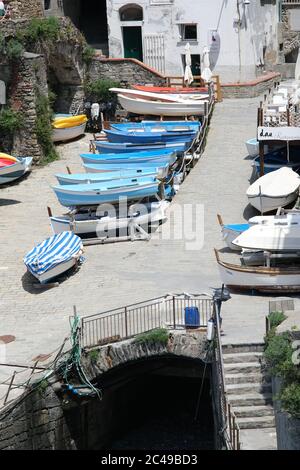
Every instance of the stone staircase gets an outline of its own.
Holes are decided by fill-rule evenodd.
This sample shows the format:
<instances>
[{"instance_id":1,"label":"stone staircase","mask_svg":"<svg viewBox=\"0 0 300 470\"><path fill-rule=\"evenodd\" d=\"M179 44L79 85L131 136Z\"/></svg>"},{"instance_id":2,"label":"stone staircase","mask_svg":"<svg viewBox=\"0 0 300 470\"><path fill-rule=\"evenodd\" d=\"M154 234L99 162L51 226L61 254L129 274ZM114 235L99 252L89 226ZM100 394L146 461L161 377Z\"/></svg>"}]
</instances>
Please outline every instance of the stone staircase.
<instances>
[{"instance_id":1,"label":"stone staircase","mask_svg":"<svg viewBox=\"0 0 300 470\"><path fill-rule=\"evenodd\" d=\"M251 345L237 345L223 346L224 369L227 394L227 398L232 410L236 416L236 420L240 430L258 430L264 428L264 433L269 432L270 435L276 436L275 419L272 403L272 394L270 378L265 375L261 364L263 345L259 344ZM273 448L276 448L276 443L274 438L274 444Z\"/></svg>"}]
</instances>

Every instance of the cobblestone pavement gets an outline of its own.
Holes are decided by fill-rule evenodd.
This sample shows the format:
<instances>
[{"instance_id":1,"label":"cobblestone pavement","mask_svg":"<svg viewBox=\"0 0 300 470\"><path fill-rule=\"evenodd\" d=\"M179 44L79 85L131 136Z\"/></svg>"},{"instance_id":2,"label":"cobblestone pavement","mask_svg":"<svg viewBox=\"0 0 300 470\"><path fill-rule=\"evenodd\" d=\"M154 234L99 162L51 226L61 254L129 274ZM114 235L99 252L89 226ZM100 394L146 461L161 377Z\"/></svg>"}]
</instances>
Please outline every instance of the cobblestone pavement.
<instances>
[{"instance_id":1,"label":"cobblestone pavement","mask_svg":"<svg viewBox=\"0 0 300 470\"><path fill-rule=\"evenodd\" d=\"M69 332L69 319L75 304L81 316L87 315L171 292L208 292L211 287L221 286L213 248L223 246L215 214L220 213L227 222L240 222L250 215L245 192L251 172L251 163L246 155L244 141L255 135L257 99L224 100L216 106L210 128L206 150L200 161L185 181L174 200L173 207L192 203L203 204L205 212L204 223L205 235L203 248L187 251L186 240L166 238L170 225L179 234L183 227L191 227L191 215L185 214L184 220L176 218L161 228L158 234L150 241L129 242L85 247L86 260L78 272L65 279L56 289L36 289L33 277L27 273L23 263L23 256L36 244L51 234L46 207L50 206L55 214L63 213L50 186L56 182L55 172L64 172L67 164L74 171L81 171L79 153L88 150L89 136L75 142L58 147L61 159L45 167L36 169L26 178L18 183L0 189L0 243L1 249L0 272L0 315L1 335L10 334L16 336L16 340L6 347L6 362L33 364L32 359L39 354L46 354L56 349ZM264 316L267 312L269 298L260 296L234 295L231 301L224 305L224 341L233 343L261 341L264 333ZM201 227L196 230L201 233Z\"/></svg>"}]
</instances>

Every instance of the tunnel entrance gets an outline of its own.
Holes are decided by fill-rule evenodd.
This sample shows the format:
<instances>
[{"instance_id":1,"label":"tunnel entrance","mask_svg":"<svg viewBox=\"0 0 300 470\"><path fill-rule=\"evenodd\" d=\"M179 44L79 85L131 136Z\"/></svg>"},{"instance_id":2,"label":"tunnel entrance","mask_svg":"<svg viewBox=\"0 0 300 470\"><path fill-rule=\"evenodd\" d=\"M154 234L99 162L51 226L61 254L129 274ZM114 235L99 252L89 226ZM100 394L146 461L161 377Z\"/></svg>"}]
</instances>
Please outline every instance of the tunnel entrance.
<instances>
[{"instance_id":1,"label":"tunnel entrance","mask_svg":"<svg viewBox=\"0 0 300 470\"><path fill-rule=\"evenodd\" d=\"M214 419L211 392L210 366L205 367L201 360L163 357L142 361L102 374L99 384L104 392L102 401L93 400L68 413L69 429L80 429L76 444L77 448L99 450L105 449L110 450L202 450L215 449ZM199 403L197 420L195 420L197 405ZM202 393L199 401L199 395L203 379Z\"/></svg>"},{"instance_id":2,"label":"tunnel entrance","mask_svg":"<svg viewBox=\"0 0 300 470\"><path fill-rule=\"evenodd\" d=\"M96 49L102 50L103 54L108 56L108 35L107 12L106 0L75 0L71 2L65 1L64 4L64 12L66 16L70 17L75 25L84 35L89 44Z\"/></svg>"}]
</instances>

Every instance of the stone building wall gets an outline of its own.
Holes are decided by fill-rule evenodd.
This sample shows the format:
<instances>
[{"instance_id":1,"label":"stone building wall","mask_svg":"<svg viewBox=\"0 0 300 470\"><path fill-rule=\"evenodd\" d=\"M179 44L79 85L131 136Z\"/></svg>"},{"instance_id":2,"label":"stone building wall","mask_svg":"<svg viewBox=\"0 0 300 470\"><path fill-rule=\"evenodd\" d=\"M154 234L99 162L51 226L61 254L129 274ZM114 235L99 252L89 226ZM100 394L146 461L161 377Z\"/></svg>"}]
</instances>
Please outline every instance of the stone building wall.
<instances>
[{"instance_id":1,"label":"stone building wall","mask_svg":"<svg viewBox=\"0 0 300 470\"><path fill-rule=\"evenodd\" d=\"M42 150L37 140L35 129L37 119L36 108L37 94L48 95L47 76L47 70L45 61L43 57L35 54L25 53L24 57L14 67L12 74L12 80L9 91L9 103L12 109L21 113L23 117L23 124L22 128L14 137L12 153L16 155L27 156L32 156L35 162L38 163L42 155Z\"/></svg>"},{"instance_id":2,"label":"stone building wall","mask_svg":"<svg viewBox=\"0 0 300 470\"><path fill-rule=\"evenodd\" d=\"M89 75L92 80L109 78L120 82L122 86L127 87L136 84L144 85L150 83L157 86L165 85L165 80L164 76L153 70L142 63L134 59L94 59L89 70Z\"/></svg>"},{"instance_id":3,"label":"stone building wall","mask_svg":"<svg viewBox=\"0 0 300 470\"><path fill-rule=\"evenodd\" d=\"M293 31L291 27L290 15L293 9L299 9L299 6L290 6L286 7L282 6L282 22L281 26L283 45L283 52L284 56L286 56L294 51L297 53L297 49L299 48L300 44L300 31Z\"/></svg>"},{"instance_id":4,"label":"stone building wall","mask_svg":"<svg viewBox=\"0 0 300 470\"><path fill-rule=\"evenodd\" d=\"M26 19L26 18L30 19L34 17L44 17L44 11L42 5L42 0L8 0L8 4L10 5L11 9L11 18L14 19Z\"/></svg>"}]
</instances>

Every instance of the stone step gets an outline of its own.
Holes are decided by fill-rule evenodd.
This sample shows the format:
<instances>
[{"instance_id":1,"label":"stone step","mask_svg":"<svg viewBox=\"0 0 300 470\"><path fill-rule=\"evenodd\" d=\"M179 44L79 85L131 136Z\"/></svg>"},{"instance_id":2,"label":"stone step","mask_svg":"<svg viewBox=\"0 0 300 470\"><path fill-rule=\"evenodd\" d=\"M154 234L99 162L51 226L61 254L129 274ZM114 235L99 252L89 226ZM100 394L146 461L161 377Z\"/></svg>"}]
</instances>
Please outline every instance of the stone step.
<instances>
[{"instance_id":1,"label":"stone step","mask_svg":"<svg viewBox=\"0 0 300 470\"><path fill-rule=\"evenodd\" d=\"M223 345L223 353L226 354L238 353L255 352L263 352L264 350L264 344L262 343L254 343L250 344L243 344L227 345Z\"/></svg>"},{"instance_id":2,"label":"stone step","mask_svg":"<svg viewBox=\"0 0 300 470\"><path fill-rule=\"evenodd\" d=\"M257 373L252 373L248 372L250 373L243 373L227 374L225 375L225 379L226 385L233 384L255 383L269 383L269 380L260 373L256 372Z\"/></svg>"},{"instance_id":3,"label":"stone step","mask_svg":"<svg viewBox=\"0 0 300 470\"><path fill-rule=\"evenodd\" d=\"M228 353L224 354L223 355L224 364L230 363L230 364L247 362L245 363L255 362L259 362L263 355L263 353L261 352L257 352L253 351L255 352L232 353Z\"/></svg>"},{"instance_id":4,"label":"stone step","mask_svg":"<svg viewBox=\"0 0 300 470\"><path fill-rule=\"evenodd\" d=\"M249 344L227 344L223 345L223 353L226 354L232 354L250 352L263 352L264 348L264 344L262 343L251 343Z\"/></svg>"},{"instance_id":5,"label":"stone step","mask_svg":"<svg viewBox=\"0 0 300 470\"><path fill-rule=\"evenodd\" d=\"M225 374L226 376L228 372L230 374L237 373L261 373L261 366L260 362L243 362L239 363L234 363L224 364L224 368Z\"/></svg>"},{"instance_id":6,"label":"stone step","mask_svg":"<svg viewBox=\"0 0 300 470\"><path fill-rule=\"evenodd\" d=\"M274 416L274 410L272 406L268 405L260 405L256 406L236 406L232 407L233 412L235 413L236 417L243 418L253 417Z\"/></svg>"},{"instance_id":7,"label":"stone step","mask_svg":"<svg viewBox=\"0 0 300 470\"><path fill-rule=\"evenodd\" d=\"M230 397L230 403L232 406L241 407L253 405L253 406L257 406L271 404L273 403L273 398L271 393L263 393L256 392L252 393L246 393L242 395L236 394L238 395L231 394Z\"/></svg>"},{"instance_id":8,"label":"stone step","mask_svg":"<svg viewBox=\"0 0 300 470\"><path fill-rule=\"evenodd\" d=\"M253 417L241 418L237 418L236 421L240 428L241 429L250 429L267 428L274 427L275 425L275 417L273 416L263 416L261 417Z\"/></svg>"},{"instance_id":9,"label":"stone step","mask_svg":"<svg viewBox=\"0 0 300 470\"><path fill-rule=\"evenodd\" d=\"M230 395L230 394L235 395L243 395L249 393L257 392L264 393L271 393L271 384L270 382L266 383L253 382L255 383L246 382L248 383L238 383L230 384L226 385L227 394ZM228 396L229 402L230 400L230 396Z\"/></svg>"}]
</instances>

